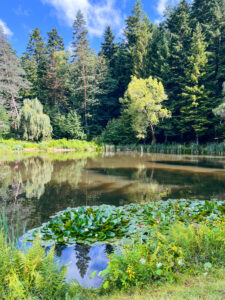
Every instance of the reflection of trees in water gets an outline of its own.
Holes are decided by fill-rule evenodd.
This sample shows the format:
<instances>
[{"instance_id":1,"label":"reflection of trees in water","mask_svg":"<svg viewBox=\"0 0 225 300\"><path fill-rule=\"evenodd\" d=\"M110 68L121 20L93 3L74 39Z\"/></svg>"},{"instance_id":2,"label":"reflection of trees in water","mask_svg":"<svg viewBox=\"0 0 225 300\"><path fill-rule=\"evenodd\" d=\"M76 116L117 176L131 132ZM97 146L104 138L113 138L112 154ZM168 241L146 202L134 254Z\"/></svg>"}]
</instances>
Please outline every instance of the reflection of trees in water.
<instances>
[{"instance_id":1,"label":"reflection of trees in water","mask_svg":"<svg viewBox=\"0 0 225 300\"><path fill-rule=\"evenodd\" d=\"M148 174L149 170L145 169L144 166L140 166L137 171L133 174L132 179L133 179L138 182L135 182L137 183L130 185L127 189L127 193L131 195L130 196L132 200L132 202L138 202L157 201L169 195L171 191L171 189L163 185L161 185L155 180L154 179L154 169L151 170L150 174Z\"/></svg>"},{"instance_id":2,"label":"reflection of trees in water","mask_svg":"<svg viewBox=\"0 0 225 300\"><path fill-rule=\"evenodd\" d=\"M76 244L75 247L77 262L76 264L82 278L84 278L85 275L87 271L89 264L89 262L91 259L89 255L90 250L90 246L86 245L84 245Z\"/></svg>"},{"instance_id":3,"label":"reflection of trees in water","mask_svg":"<svg viewBox=\"0 0 225 300\"><path fill-rule=\"evenodd\" d=\"M53 165L51 161L49 160L44 160L38 157L36 157L24 161L23 163L23 167L24 167L21 173L21 178L23 183L23 187L26 193L26 198L30 199L31 198L35 198L40 199L40 197L44 194L45 190L45 185L51 180L51 176L53 171Z\"/></svg>"},{"instance_id":4,"label":"reflection of trees in water","mask_svg":"<svg viewBox=\"0 0 225 300\"><path fill-rule=\"evenodd\" d=\"M1 166L0 164L0 196L3 200L4 199L7 197L7 193L10 185L11 185L11 170L10 166L2 164Z\"/></svg>"},{"instance_id":5,"label":"reflection of trees in water","mask_svg":"<svg viewBox=\"0 0 225 300\"><path fill-rule=\"evenodd\" d=\"M87 160L85 159L81 159L79 160L71 160L63 162L55 161L54 166L54 171L52 175L52 181L54 181L58 183L62 183L67 182L71 187L75 188L78 184L81 178L82 172L84 167L85 167Z\"/></svg>"}]
</instances>

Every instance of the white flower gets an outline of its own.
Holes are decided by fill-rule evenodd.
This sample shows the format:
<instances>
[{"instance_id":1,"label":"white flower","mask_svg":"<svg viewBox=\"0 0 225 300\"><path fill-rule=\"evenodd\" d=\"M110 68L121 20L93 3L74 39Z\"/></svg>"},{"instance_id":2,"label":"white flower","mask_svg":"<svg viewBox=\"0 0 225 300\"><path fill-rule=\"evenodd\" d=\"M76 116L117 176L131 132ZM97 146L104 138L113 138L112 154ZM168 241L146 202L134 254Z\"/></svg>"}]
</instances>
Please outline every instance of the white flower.
<instances>
[{"instance_id":1,"label":"white flower","mask_svg":"<svg viewBox=\"0 0 225 300\"><path fill-rule=\"evenodd\" d=\"M76 209L76 213L77 212L80 210Z\"/></svg>"},{"instance_id":2,"label":"white flower","mask_svg":"<svg viewBox=\"0 0 225 300\"><path fill-rule=\"evenodd\" d=\"M98 237L98 234L95 234L95 237Z\"/></svg>"},{"instance_id":3,"label":"white flower","mask_svg":"<svg viewBox=\"0 0 225 300\"><path fill-rule=\"evenodd\" d=\"M85 228L84 231L87 232L89 231L88 228Z\"/></svg>"},{"instance_id":4,"label":"white flower","mask_svg":"<svg viewBox=\"0 0 225 300\"><path fill-rule=\"evenodd\" d=\"M182 266L184 264L182 259L178 260L178 265Z\"/></svg>"},{"instance_id":5,"label":"white flower","mask_svg":"<svg viewBox=\"0 0 225 300\"><path fill-rule=\"evenodd\" d=\"M203 273L204 276L207 276L208 274L208 272Z\"/></svg>"},{"instance_id":6,"label":"white flower","mask_svg":"<svg viewBox=\"0 0 225 300\"><path fill-rule=\"evenodd\" d=\"M142 264L145 264L146 262L147 261L143 258L141 258L140 261Z\"/></svg>"},{"instance_id":7,"label":"white flower","mask_svg":"<svg viewBox=\"0 0 225 300\"><path fill-rule=\"evenodd\" d=\"M156 267L157 265L157 268L160 268L162 265L162 263L157 263Z\"/></svg>"},{"instance_id":8,"label":"white flower","mask_svg":"<svg viewBox=\"0 0 225 300\"><path fill-rule=\"evenodd\" d=\"M101 273L103 271L98 272L97 276L101 277Z\"/></svg>"}]
</instances>

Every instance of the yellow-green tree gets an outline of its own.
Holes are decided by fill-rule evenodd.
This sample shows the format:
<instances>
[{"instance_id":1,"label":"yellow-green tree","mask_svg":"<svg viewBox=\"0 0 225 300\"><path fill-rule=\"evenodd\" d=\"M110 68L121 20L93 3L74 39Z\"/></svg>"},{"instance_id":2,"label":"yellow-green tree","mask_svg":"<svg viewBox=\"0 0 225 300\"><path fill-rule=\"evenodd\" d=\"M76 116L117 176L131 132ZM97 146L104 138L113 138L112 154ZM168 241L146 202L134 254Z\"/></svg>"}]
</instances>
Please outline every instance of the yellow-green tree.
<instances>
[{"instance_id":1,"label":"yellow-green tree","mask_svg":"<svg viewBox=\"0 0 225 300\"><path fill-rule=\"evenodd\" d=\"M143 139L147 136L148 128L150 128L152 133L152 141L155 142L155 128L162 119L171 117L171 113L167 109L162 107L162 101L167 100L167 96L164 90L163 84L156 79L153 79L151 76L147 79L140 79L133 77L124 96L124 99L120 99L122 104L123 102L125 111L131 116L131 125L134 131L136 132L139 139Z\"/></svg>"}]
</instances>

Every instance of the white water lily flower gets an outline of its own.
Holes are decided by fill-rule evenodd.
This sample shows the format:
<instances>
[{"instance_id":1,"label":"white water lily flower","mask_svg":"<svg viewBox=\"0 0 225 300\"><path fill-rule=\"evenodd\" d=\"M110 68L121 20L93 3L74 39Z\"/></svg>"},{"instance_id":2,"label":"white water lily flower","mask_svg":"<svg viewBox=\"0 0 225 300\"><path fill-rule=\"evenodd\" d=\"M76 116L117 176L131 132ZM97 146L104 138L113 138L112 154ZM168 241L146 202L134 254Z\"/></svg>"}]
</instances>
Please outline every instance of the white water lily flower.
<instances>
[{"instance_id":1,"label":"white water lily flower","mask_svg":"<svg viewBox=\"0 0 225 300\"><path fill-rule=\"evenodd\" d=\"M84 228L86 229L83 231L88 232L89 231L88 228Z\"/></svg>"},{"instance_id":2,"label":"white water lily flower","mask_svg":"<svg viewBox=\"0 0 225 300\"><path fill-rule=\"evenodd\" d=\"M184 264L182 259L178 260L178 265L182 266Z\"/></svg>"},{"instance_id":3,"label":"white water lily flower","mask_svg":"<svg viewBox=\"0 0 225 300\"><path fill-rule=\"evenodd\" d=\"M162 263L157 263L156 267L157 265L157 268L160 268L162 265Z\"/></svg>"},{"instance_id":4,"label":"white water lily flower","mask_svg":"<svg viewBox=\"0 0 225 300\"><path fill-rule=\"evenodd\" d=\"M146 262L147 261L143 258L141 258L140 261L142 264L145 264Z\"/></svg>"}]
</instances>

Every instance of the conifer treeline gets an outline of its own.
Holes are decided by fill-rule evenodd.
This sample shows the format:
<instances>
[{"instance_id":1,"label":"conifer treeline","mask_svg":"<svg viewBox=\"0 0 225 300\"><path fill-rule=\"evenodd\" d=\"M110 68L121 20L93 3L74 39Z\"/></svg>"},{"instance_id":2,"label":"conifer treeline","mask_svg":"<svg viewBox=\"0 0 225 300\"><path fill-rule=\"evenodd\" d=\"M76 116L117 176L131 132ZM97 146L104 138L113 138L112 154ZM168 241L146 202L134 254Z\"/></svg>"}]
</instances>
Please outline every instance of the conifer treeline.
<instances>
[{"instance_id":1,"label":"conifer treeline","mask_svg":"<svg viewBox=\"0 0 225 300\"><path fill-rule=\"evenodd\" d=\"M81 11L78 12L73 25L73 39L71 45L71 53L65 50L63 40L58 34L56 28L49 32L47 42L43 39L38 28L34 29L30 36L26 51L21 59L21 64L26 73L26 80L30 82L30 89L20 89L20 97L16 101L22 105L22 99L28 98L33 99L37 97L44 107L44 112L49 115L53 129L53 137L58 138L64 137L71 138L84 136L84 132L90 138L101 135L103 131L107 128L102 136L112 137L116 135L122 142L135 142L135 136L131 129L129 116L125 115L119 100L124 94L133 75L139 78L147 78L152 75L163 83L168 99L165 103L167 109L172 112L172 118L168 119L161 123L156 132L157 140L161 142L184 142L197 141L204 142L225 137L225 127L220 117L223 113L212 113L224 101L223 86L225 79L225 0L194 0L191 5L185 0L181 0L177 6L167 9L164 20L158 25L153 24L143 10L142 3L138 0L135 4L130 16L126 20L126 25L122 40L118 43L109 26L106 28L100 53L96 54L89 46L87 26ZM150 131L146 142L152 140Z\"/></svg>"}]
</instances>

